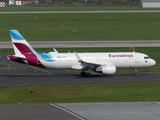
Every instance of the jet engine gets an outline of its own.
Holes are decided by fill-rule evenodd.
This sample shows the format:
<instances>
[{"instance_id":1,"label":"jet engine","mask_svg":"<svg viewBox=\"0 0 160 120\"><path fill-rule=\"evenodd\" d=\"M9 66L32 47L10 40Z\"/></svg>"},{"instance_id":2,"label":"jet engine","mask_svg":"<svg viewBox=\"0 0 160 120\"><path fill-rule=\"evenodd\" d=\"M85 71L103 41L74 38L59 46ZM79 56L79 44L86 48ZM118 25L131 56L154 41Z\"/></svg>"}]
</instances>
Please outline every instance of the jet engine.
<instances>
[{"instance_id":1,"label":"jet engine","mask_svg":"<svg viewBox=\"0 0 160 120\"><path fill-rule=\"evenodd\" d=\"M105 74L115 74L116 72L116 67L112 65L108 65L110 66L103 66L102 69L102 73Z\"/></svg>"},{"instance_id":2,"label":"jet engine","mask_svg":"<svg viewBox=\"0 0 160 120\"><path fill-rule=\"evenodd\" d=\"M106 74L115 74L116 73L116 69L115 65L111 64L106 64L108 65L99 66L101 67L96 68L96 70L93 70L96 72Z\"/></svg>"}]
</instances>

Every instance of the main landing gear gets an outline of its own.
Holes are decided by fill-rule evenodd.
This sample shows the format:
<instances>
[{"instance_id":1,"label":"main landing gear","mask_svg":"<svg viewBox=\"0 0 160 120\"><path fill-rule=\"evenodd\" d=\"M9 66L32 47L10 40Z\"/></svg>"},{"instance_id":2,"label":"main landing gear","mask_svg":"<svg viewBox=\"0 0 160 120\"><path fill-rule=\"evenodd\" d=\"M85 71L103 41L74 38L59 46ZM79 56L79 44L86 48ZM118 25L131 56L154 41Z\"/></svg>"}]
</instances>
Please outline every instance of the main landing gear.
<instances>
[{"instance_id":1,"label":"main landing gear","mask_svg":"<svg viewBox=\"0 0 160 120\"><path fill-rule=\"evenodd\" d=\"M136 67L134 70L134 76L138 76L138 73Z\"/></svg>"},{"instance_id":2,"label":"main landing gear","mask_svg":"<svg viewBox=\"0 0 160 120\"><path fill-rule=\"evenodd\" d=\"M89 72L85 73L87 72L83 71L81 72L81 76L86 77L90 77L91 75Z\"/></svg>"}]
</instances>

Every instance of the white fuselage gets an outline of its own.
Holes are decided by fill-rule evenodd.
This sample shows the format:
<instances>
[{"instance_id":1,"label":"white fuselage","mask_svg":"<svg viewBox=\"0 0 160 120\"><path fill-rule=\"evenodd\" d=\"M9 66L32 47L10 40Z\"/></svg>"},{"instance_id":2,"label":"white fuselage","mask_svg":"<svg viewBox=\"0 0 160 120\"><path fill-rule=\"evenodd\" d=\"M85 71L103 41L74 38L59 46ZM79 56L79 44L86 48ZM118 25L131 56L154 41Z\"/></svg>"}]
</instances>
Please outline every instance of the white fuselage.
<instances>
[{"instance_id":1,"label":"white fuselage","mask_svg":"<svg viewBox=\"0 0 160 120\"><path fill-rule=\"evenodd\" d=\"M115 64L113 65L117 68L138 68L149 67L155 65L156 63L153 59L149 58L148 55L142 53L132 52L112 52L108 53L77 53L78 56L84 61L90 63L95 63L103 65L110 63ZM46 68L65 69L82 69L79 67L73 67L82 63L79 63L74 53L59 53L51 52L47 54L49 54L54 58L50 58L54 61L49 62L44 59L39 59Z\"/></svg>"}]
</instances>

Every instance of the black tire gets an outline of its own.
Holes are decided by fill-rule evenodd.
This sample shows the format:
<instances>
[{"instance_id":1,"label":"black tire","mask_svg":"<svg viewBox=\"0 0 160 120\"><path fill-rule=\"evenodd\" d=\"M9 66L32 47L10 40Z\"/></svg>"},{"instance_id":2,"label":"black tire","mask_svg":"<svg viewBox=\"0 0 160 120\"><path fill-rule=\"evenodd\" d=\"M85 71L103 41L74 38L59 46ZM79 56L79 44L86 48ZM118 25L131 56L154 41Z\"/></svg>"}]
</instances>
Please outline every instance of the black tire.
<instances>
[{"instance_id":1,"label":"black tire","mask_svg":"<svg viewBox=\"0 0 160 120\"><path fill-rule=\"evenodd\" d=\"M138 76L138 73L136 72L135 71L134 76Z\"/></svg>"},{"instance_id":2,"label":"black tire","mask_svg":"<svg viewBox=\"0 0 160 120\"><path fill-rule=\"evenodd\" d=\"M86 73L85 72L81 72L81 76L85 77L86 75Z\"/></svg>"},{"instance_id":3,"label":"black tire","mask_svg":"<svg viewBox=\"0 0 160 120\"><path fill-rule=\"evenodd\" d=\"M86 76L89 77L92 75L89 73L87 73Z\"/></svg>"}]
</instances>

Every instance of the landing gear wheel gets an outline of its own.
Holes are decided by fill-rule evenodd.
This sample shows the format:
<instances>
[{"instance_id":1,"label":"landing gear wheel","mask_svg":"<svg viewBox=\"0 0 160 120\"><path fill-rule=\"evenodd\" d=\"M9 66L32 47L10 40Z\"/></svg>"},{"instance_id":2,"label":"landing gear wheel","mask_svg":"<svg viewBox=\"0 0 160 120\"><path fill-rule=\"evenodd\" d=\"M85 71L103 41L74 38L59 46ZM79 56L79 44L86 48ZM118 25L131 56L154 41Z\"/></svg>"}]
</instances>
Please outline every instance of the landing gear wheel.
<instances>
[{"instance_id":1,"label":"landing gear wheel","mask_svg":"<svg viewBox=\"0 0 160 120\"><path fill-rule=\"evenodd\" d=\"M138 76L138 73L136 72L135 71L134 76Z\"/></svg>"},{"instance_id":2,"label":"landing gear wheel","mask_svg":"<svg viewBox=\"0 0 160 120\"><path fill-rule=\"evenodd\" d=\"M89 73L87 73L86 76L89 77L92 75Z\"/></svg>"},{"instance_id":3,"label":"landing gear wheel","mask_svg":"<svg viewBox=\"0 0 160 120\"><path fill-rule=\"evenodd\" d=\"M138 74L136 67L134 70L134 76L137 76Z\"/></svg>"},{"instance_id":4,"label":"landing gear wheel","mask_svg":"<svg viewBox=\"0 0 160 120\"><path fill-rule=\"evenodd\" d=\"M81 76L83 76L83 77L87 75L86 72L82 71L84 72L81 72Z\"/></svg>"}]
</instances>

